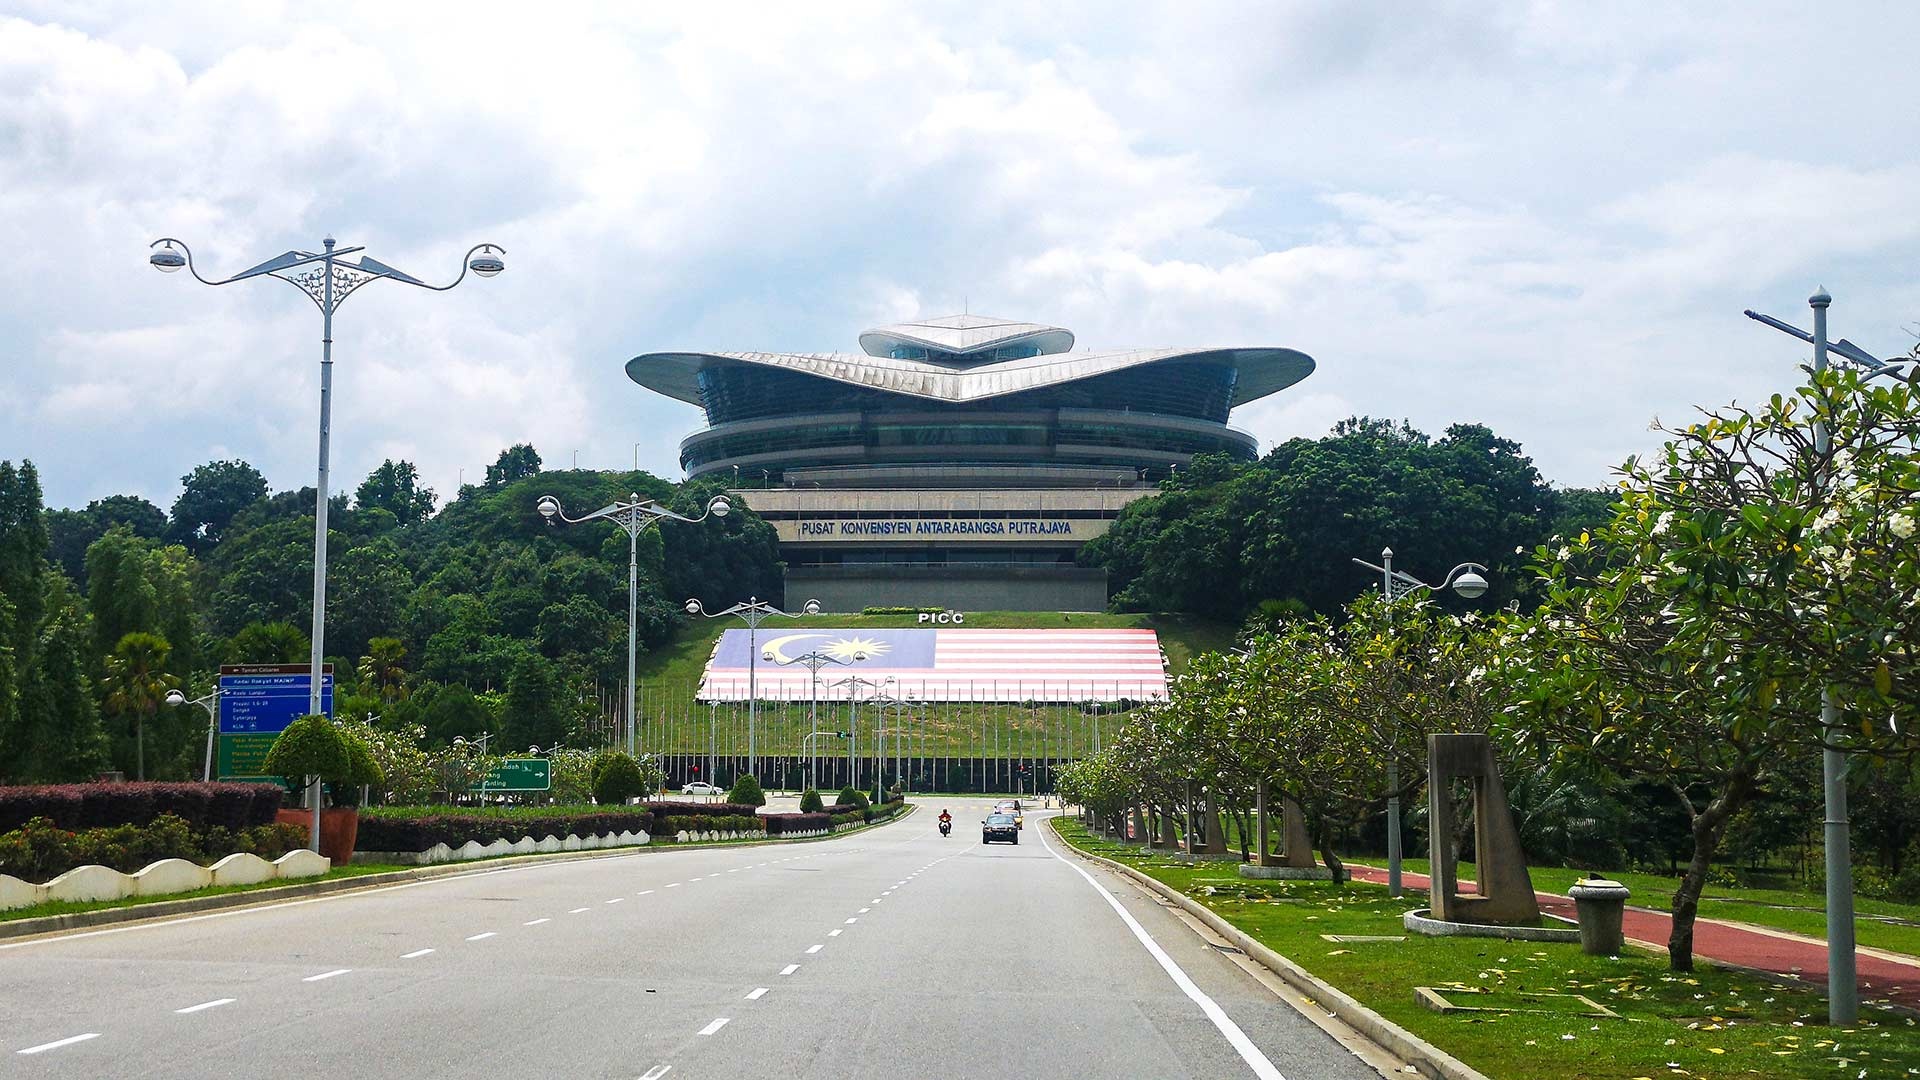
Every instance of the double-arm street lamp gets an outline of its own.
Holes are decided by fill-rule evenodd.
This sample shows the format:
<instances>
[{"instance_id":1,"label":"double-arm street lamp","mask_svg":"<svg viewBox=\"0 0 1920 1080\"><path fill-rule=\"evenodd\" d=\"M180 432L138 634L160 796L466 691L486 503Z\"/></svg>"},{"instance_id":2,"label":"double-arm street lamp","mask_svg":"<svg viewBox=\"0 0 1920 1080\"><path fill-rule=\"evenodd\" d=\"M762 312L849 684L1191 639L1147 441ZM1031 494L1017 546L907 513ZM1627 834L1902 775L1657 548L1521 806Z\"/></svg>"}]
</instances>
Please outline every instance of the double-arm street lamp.
<instances>
[{"instance_id":1,"label":"double-arm street lamp","mask_svg":"<svg viewBox=\"0 0 1920 1080\"><path fill-rule=\"evenodd\" d=\"M724 518L731 510L730 504L724 496L715 495L699 517L685 517L649 500L641 500L637 494L630 494L627 502L616 502L577 518L568 517L556 497L547 494L537 499L536 508L550 526L557 520L569 524L581 524L602 520L611 521L629 535L629 584L626 705L627 747L630 756L637 755L635 703L637 600L637 538L647 528L664 519L694 524L709 517Z\"/></svg>"},{"instance_id":2,"label":"double-arm street lamp","mask_svg":"<svg viewBox=\"0 0 1920 1080\"><path fill-rule=\"evenodd\" d=\"M809 729L814 734L819 734L817 712L820 668L830 664L849 666L867 658L865 653L856 651L849 656L843 657L815 650L801 656L785 660L778 659L770 651L764 658L781 666L804 665L810 670ZM813 786L818 787L817 780L818 760L813 757L808 765L813 774ZM802 742L810 742L811 736Z\"/></svg>"},{"instance_id":3,"label":"double-arm street lamp","mask_svg":"<svg viewBox=\"0 0 1920 1080\"><path fill-rule=\"evenodd\" d=\"M1845 736L1844 722L1830 689L1823 688L1821 696L1821 722L1823 730L1824 844L1826 895L1826 925L1829 948L1828 981L1830 1022L1837 1025L1855 1023L1858 1013L1858 998L1846 754L1837 745ZM1744 315L1811 345L1813 370L1820 374L1828 369L1830 351L1867 373L1867 377L1902 375L1906 361L1883 361L1845 339L1829 342L1827 311L1833 299L1822 286L1808 300L1813 313L1813 333L1807 333L1786 322L1747 309ZM1830 434L1824 421L1814 421L1814 451L1823 460L1830 450Z\"/></svg>"},{"instance_id":4,"label":"double-arm street lamp","mask_svg":"<svg viewBox=\"0 0 1920 1080\"><path fill-rule=\"evenodd\" d=\"M169 691L164 699L166 704L176 707L189 704L201 707L207 712L209 717L203 773L203 781L210 781L214 749L215 733L217 729L217 711L220 692L217 687L212 692L199 698L189 699L178 689Z\"/></svg>"},{"instance_id":5,"label":"double-arm street lamp","mask_svg":"<svg viewBox=\"0 0 1920 1080\"><path fill-rule=\"evenodd\" d=\"M859 759L858 734L858 707L863 690L869 692L869 697L876 699L894 680L890 677L878 680L867 679L859 676L850 676L839 681L834 685L846 687L850 706L850 728L852 739L849 763L857 763ZM881 802L878 749L876 740L875 788L875 803ZM857 782L857 772L849 781Z\"/></svg>"},{"instance_id":6,"label":"double-arm street lamp","mask_svg":"<svg viewBox=\"0 0 1920 1080\"><path fill-rule=\"evenodd\" d=\"M1381 550L1382 564L1376 564L1357 558L1351 559L1354 563L1381 573L1382 595L1389 601L1388 616L1391 617L1391 602L1417 591L1441 592L1450 587L1463 598L1474 599L1488 592L1487 567L1471 562L1459 564L1449 571L1438 585L1431 585L1392 567L1393 551L1388 547ZM1397 898L1402 895L1401 804L1397 754L1398 720L1396 712L1388 756L1388 848L1390 896Z\"/></svg>"},{"instance_id":7,"label":"double-arm street lamp","mask_svg":"<svg viewBox=\"0 0 1920 1080\"><path fill-rule=\"evenodd\" d=\"M686 600L684 607L689 615L703 615L709 618L740 616L749 628L748 660L749 676L748 773L758 781L756 732L757 728L757 626L771 615L797 619L801 615L787 612L751 596L748 601L735 604L720 612L707 612L697 597ZM821 605L816 599L808 599L801 614L814 615L820 613Z\"/></svg>"},{"instance_id":8,"label":"double-arm street lamp","mask_svg":"<svg viewBox=\"0 0 1920 1080\"><path fill-rule=\"evenodd\" d=\"M314 577L311 635L310 715L322 713L326 554L329 483L332 324L335 311L357 288L376 280L390 280L434 291L448 291L461 283L468 272L491 278L504 270L503 250L492 244L476 245L468 251L461 274L444 287L430 284L362 254L357 260L344 258L364 250L363 246L337 249L333 237L324 238L322 253L291 250L225 279L211 280L199 274L187 244L175 238L164 237L151 243L150 265L168 274L184 268L197 280L209 286L225 285L258 277L272 277L296 286L316 304L323 318L318 451L315 516ZM318 851L320 781L316 778L308 792L314 811L310 845Z\"/></svg>"}]
</instances>

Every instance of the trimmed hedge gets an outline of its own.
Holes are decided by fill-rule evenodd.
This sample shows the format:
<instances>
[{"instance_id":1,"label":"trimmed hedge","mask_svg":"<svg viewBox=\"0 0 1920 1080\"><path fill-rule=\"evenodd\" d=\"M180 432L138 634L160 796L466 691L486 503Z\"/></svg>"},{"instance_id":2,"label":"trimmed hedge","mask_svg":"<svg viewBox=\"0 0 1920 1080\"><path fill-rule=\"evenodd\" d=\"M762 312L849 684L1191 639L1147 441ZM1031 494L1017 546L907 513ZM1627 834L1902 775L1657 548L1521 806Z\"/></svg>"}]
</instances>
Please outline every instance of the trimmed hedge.
<instances>
[{"instance_id":1,"label":"trimmed hedge","mask_svg":"<svg viewBox=\"0 0 1920 1080\"><path fill-rule=\"evenodd\" d=\"M30 881L43 882L79 865L98 864L131 874L160 859L179 858L205 865L236 852L248 852L271 860L305 845L308 833L299 826L267 823L234 830L216 824L197 829L179 815L164 812L145 824L127 824L77 830L62 829L46 817L35 817L21 827L0 834L0 872Z\"/></svg>"},{"instance_id":2,"label":"trimmed hedge","mask_svg":"<svg viewBox=\"0 0 1920 1080\"><path fill-rule=\"evenodd\" d=\"M36 818L45 818L56 827L71 830L128 825L146 826L164 813L179 817L195 829L216 826L235 831L273 823L285 792L275 784L223 783L124 782L0 787L0 834L17 829Z\"/></svg>"},{"instance_id":3,"label":"trimmed hedge","mask_svg":"<svg viewBox=\"0 0 1920 1080\"><path fill-rule=\"evenodd\" d=\"M455 848L471 840L484 844L503 838L514 842L527 835L537 839L641 830L653 836L669 837L680 831L745 831L759 827L754 807L727 803L656 803L635 806L543 807L474 809L454 807L376 808L362 809L356 846L359 850L413 852L425 850L440 842Z\"/></svg>"},{"instance_id":4,"label":"trimmed hedge","mask_svg":"<svg viewBox=\"0 0 1920 1080\"><path fill-rule=\"evenodd\" d=\"M834 824L833 816L825 813L789 813L787 814L763 815L767 834L771 836L779 836L788 834L824 830Z\"/></svg>"}]
</instances>

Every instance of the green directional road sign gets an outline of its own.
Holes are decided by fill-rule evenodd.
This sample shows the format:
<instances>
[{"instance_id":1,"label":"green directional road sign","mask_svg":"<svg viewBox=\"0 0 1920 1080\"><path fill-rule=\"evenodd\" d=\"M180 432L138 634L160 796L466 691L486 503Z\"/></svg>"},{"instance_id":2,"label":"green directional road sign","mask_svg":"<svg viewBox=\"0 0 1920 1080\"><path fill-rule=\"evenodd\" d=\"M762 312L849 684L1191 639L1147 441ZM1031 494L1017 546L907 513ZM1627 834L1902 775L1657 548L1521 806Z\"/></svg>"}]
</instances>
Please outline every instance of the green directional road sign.
<instances>
[{"instance_id":1,"label":"green directional road sign","mask_svg":"<svg viewBox=\"0 0 1920 1080\"><path fill-rule=\"evenodd\" d=\"M509 758L503 760L492 769L487 777L470 788L473 792L484 793L548 791L551 787L551 761L543 758Z\"/></svg>"}]
</instances>

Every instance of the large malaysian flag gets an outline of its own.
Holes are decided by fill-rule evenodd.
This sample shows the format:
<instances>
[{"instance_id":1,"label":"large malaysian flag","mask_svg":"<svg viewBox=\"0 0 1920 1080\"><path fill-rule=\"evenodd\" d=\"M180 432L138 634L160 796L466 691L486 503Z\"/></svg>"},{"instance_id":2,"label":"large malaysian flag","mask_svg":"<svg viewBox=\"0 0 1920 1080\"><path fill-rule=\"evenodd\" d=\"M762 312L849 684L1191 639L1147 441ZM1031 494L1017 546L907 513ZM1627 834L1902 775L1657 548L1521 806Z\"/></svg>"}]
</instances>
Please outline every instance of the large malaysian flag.
<instances>
[{"instance_id":1,"label":"large malaysian flag","mask_svg":"<svg viewBox=\"0 0 1920 1080\"><path fill-rule=\"evenodd\" d=\"M749 630L728 628L718 640L704 672L698 695L700 701L744 701L751 695L763 700L805 701L815 692L822 701L847 698L850 677L883 684L892 695L922 701L1082 702L1164 700L1168 694L1165 665L1155 631L1148 629L827 629L772 633L763 628L756 641L760 656L749 671ZM822 656L816 688L806 659L811 655Z\"/></svg>"}]
</instances>

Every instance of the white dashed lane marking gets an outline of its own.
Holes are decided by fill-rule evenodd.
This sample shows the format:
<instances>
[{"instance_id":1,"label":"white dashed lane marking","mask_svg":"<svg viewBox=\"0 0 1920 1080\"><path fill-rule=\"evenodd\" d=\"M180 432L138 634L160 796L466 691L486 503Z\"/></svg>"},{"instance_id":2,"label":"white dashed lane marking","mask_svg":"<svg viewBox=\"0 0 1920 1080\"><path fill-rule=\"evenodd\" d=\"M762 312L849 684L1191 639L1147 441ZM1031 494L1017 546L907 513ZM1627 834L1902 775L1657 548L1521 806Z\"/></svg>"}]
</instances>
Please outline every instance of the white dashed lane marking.
<instances>
[{"instance_id":1,"label":"white dashed lane marking","mask_svg":"<svg viewBox=\"0 0 1920 1080\"><path fill-rule=\"evenodd\" d=\"M573 914L582 913L591 909L584 907L578 907L580 908L571 909L566 913Z\"/></svg>"},{"instance_id":2,"label":"white dashed lane marking","mask_svg":"<svg viewBox=\"0 0 1920 1080\"><path fill-rule=\"evenodd\" d=\"M837 928L829 932L829 937L835 937L839 936L844 932L844 928Z\"/></svg>"},{"instance_id":3,"label":"white dashed lane marking","mask_svg":"<svg viewBox=\"0 0 1920 1080\"><path fill-rule=\"evenodd\" d=\"M722 1017L714 1020L697 1033L702 1036L709 1036L715 1034L730 1021L730 1018Z\"/></svg>"},{"instance_id":4,"label":"white dashed lane marking","mask_svg":"<svg viewBox=\"0 0 1920 1080\"><path fill-rule=\"evenodd\" d=\"M93 1039L99 1037L99 1033L85 1033L19 1050L16 1054L25 1055L33 1055Z\"/></svg>"},{"instance_id":5,"label":"white dashed lane marking","mask_svg":"<svg viewBox=\"0 0 1920 1080\"><path fill-rule=\"evenodd\" d=\"M547 917L544 917L526 921L523 926L533 926L542 924L552 921Z\"/></svg>"},{"instance_id":6,"label":"white dashed lane marking","mask_svg":"<svg viewBox=\"0 0 1920 1080\"><path fill-rule=\"evenodd\" d=\"M658 1080L671 1070L672 1066L663 1064L656 1066L641 1077L641 1080Z\"/></svg>"},{"instance_id":7,"label":"white dashed lane marking","mask_svg":"<svg viewBox=\"0 0 1920 1080\"><path fill-rule=\"evenodd\" d=\"M769 988L763 987L755 989L746 995L746 1000L756 1000L763 996L769 992Z\"/></svg>"},{"instance_id":8,"label":"white dashed lane marking","mask_svg":"<svg viewBox=\"0 0 1920 1080\"><path fill-rule=\"evenodd\" d=\"M496 936L496 932L485 932L467 937L465 940L469 942L484 940Z\"/></svg>"},{"instance_id":9,"label":"white dashed lane marking","mask_svg":"<svg viewBox=\"0 0 1920 1080\"><path fill-rule=\"evenodd\" d=\"M221 998L174 1010L176 1014L191 1014L232 1003L237 999L229 998Z\"/></svg>"},{"instance_id":10,"label":"white dashed lane marking","mask_svg":"<svg viewBox=\"0 0 1920 1080\"><path fill-rule=\"evenodd\" d=\"M817 953L823 949L824 944L815 944L806 950L807 954L813 954Z\"/></svg>"},{"instance_id":11,"label":"white dashed lane marking","mask_svg":"<svg viewBox=\"0 0 1920 1080\"><path fill-rule=\"evenodd\" d=\"M778 974L782 976L789 976L799 969L799 964L789 964L782 969Z\"/></svg>"},{"instance_id":12,"label":"white dashed lane marking","mask_svg":"<svg viewBox=\"0 0 1920 1080\"><path fill-rule=\"evenodd\" d=\"M315 982L324 980L349 973L353 969L335 969L330 971L302 978L306 982Z\"/></svg>"},{"instance_id":13,"label":"white dashed lane marking","mask_svg":"<svg viewBox=\"0 0 1920 1080\"><path fill-rule=\"evenodd\" d=\"M422 948L402 955L400 959L413 959L425 956L434 952L434 948Z\"/></svg>"}]
</instances>

